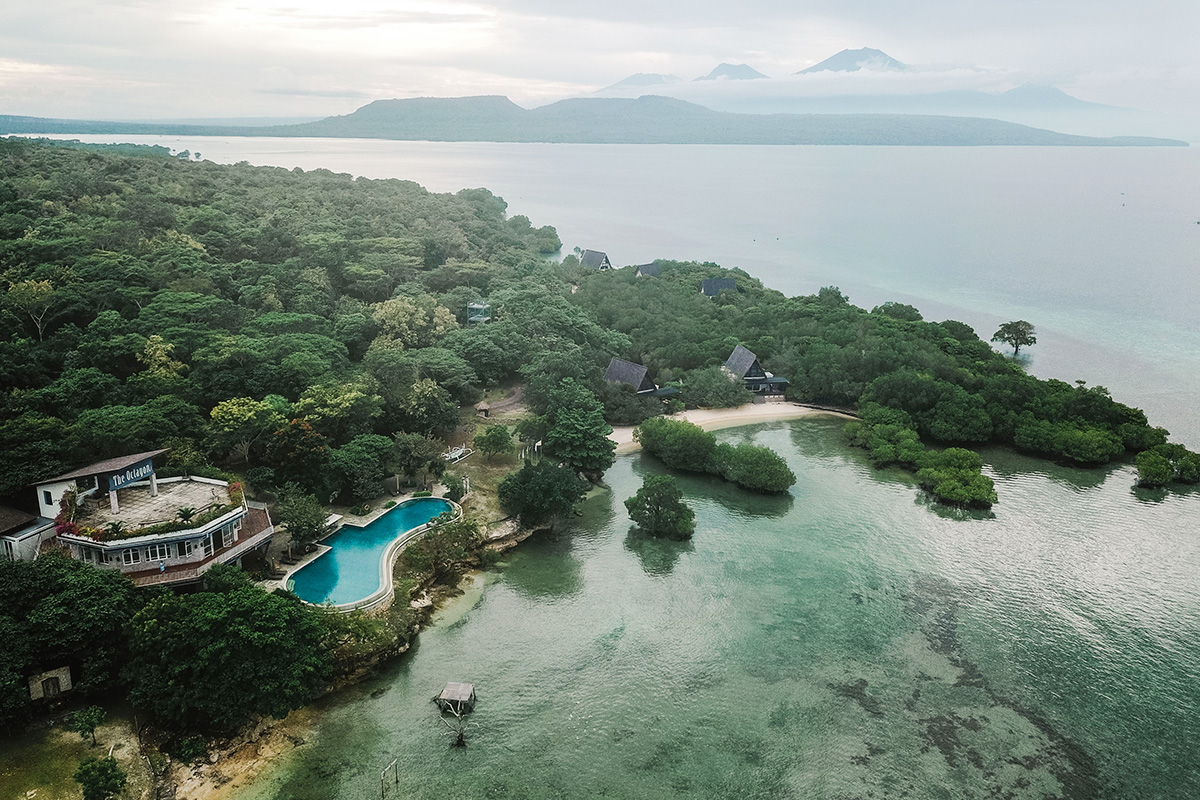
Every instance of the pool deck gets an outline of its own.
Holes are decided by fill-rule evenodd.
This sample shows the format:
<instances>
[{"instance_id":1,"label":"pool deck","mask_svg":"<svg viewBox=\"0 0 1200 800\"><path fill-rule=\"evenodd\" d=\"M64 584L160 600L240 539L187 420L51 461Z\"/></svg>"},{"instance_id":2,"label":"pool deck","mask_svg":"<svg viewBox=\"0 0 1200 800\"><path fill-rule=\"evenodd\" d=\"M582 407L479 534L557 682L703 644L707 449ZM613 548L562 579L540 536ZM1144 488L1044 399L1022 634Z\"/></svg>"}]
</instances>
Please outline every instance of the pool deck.
<instances>
[{"instance_id":1,"label":"pool deck","mask_svg":"<svg viewBox=\"0 0 1200 800\"><path fill-rule=\"evenodd\" d=\"M386 610L394 599L394 570L397 559L407 543L419 535L415 532L427 527L429 522L401 532L385 549L380 560L380 588L366 597L350 602L332 605L334 609L346 613L357 610L376 612ZM363 528L397 507L413 500L440 499L451 505L455 513L455 519L461 519L464 512L460 505L444 497L444 487L440 487L429 497L399 497L393 506L375 508L367 515L348 521L343 517L340 523L324 538L328 538L348 525L352 527ZM280 579L261 582L262 586L269 591L278 588L286 590L293 577L303 568L332 550L331 546L316 542L314 552L305 554L297 563L290 565L285 575Z\"/></svg>"},{"instance_id":2,"label":"pool deck","mask_svg":"<svg viewBox=\"0 0 1200 800\"><path fill-rule=\"evenodd\" d=\"M410 492L394 497L387 497L372 505L372 509L368 514L361 516L349 515L349 506L332 506L332 512L340 516L340 520L325 538L340 530L344 526L365 527L392 509L383 507L390 499L397 505L416 498ZM286 574L283 578L258 581L259 585L269 592L278 589L286 590L287 584L293 574L329 550L329 547L318 542L314 552L302 555L295 564L289 564L286 569ZM290 542L290 537L280 536L272 544L269 559L277 562L282 560ZM434 487L432 497L443 498L446 490L440 483Z\"/></svg>"}]
</instances>

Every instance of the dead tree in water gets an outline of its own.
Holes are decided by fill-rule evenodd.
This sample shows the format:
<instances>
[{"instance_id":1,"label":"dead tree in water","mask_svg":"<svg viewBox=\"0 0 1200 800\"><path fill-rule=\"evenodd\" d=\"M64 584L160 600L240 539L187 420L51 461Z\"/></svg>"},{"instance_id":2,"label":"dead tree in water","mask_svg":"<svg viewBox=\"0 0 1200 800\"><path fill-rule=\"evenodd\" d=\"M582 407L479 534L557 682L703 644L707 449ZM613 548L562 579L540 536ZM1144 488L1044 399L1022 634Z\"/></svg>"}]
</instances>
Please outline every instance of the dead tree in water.
<instances>
[{"instance_id":1,"label":"dead tree in water","mask_svg":"<svg viewBox=\"0 0 1200 800\"><path fill-rule=\"evenodd\" d=\"M450 710L456 720L456 724L452 724L443 717L439 717L448 730L445 732L453 738L451 746L456 747L465 747L465 731L467 727L467 723L464 719L462 710L457 708Z\"/></svg>"}]
</instances>

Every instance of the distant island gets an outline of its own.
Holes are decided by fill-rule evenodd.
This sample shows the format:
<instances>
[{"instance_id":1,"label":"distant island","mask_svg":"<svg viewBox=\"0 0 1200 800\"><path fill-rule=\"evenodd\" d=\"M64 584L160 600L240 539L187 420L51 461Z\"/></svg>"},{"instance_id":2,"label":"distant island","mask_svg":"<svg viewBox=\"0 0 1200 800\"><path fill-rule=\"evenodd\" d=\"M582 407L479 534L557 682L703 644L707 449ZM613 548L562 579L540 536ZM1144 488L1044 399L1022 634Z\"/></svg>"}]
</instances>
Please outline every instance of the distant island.
<instances>
[{"instance_id":1,"label":"distant island","mask_svg":"<svg viewBox=\"0 0 1200 800\"><path fill-rule=\"evenodd\" d=\"M996 146L1188 146L1182 140L1131 136L1101 138L1067 134L992 119L908 114L745 114L717 111L681 100L658 96L631 98L573 98L528 110L499 95L455 98L418 98L375 101L349 114L306 123L268 126L195 125L53 119L0 115L0 134L87 134L368 138L401 140L547 143L805 145Z\"/></svg>"}]
</instances>

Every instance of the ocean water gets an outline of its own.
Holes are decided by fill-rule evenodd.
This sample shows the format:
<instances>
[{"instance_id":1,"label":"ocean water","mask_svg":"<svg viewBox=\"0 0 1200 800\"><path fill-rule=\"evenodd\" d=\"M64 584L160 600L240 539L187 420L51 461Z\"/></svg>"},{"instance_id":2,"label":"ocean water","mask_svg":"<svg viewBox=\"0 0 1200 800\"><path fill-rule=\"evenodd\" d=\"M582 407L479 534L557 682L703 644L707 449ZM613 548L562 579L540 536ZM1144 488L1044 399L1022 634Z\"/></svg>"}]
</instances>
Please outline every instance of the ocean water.
<instances>
[{"instance_id":1,"label":"ocean water","mask_svg":"<svg viewBox=\"0 0 1200 800\"><path fill-rule=\"evenodd\" d=\"M679 478L698 519L694 539L681 543L647 539L632 528L621 501L661 467L646 456L623 456L605 477L613 490L582 503L582 516L521 546L422 636L415 650L368 683L323 701L320 729L262 780L237 794L252 800L364 800L381 795L380 772L396 758L398 769L388 775L389 798L798 798L1112 798L1176 800L1200 796L1200 593L1199 495L1139 495L1130 469L1064 470L999 450L986 454L1002 500L991 513L962 515L929 506L902 472L878 471L843 444L840 421L812 418L719 432L724 441L766 444L783 454L799 478L790 495L756 496L711 478ZM475 682L480 699L466 732L467 748L452 748L431 699L447 681Z\"/></svg>"},{"instance_id":2,"label":"ocean water","mask_svg":"<svg viewBox=\"0 0 1200 800\"><path fill-rule=\"evenodd\" d=\"M988 339L1002 321L1025 318L1036 326L1039 342L1027 352L1033 374L1108 387L1118 399L1144 409L1183 443L1200 448L1200 416L1194 412L1194 398L1200 394L1200 148L819 147L445 143L334 139L125 137L200 153L209 160L332 170L370 177L411 179L437 192L484 186L508 200L509 212L557 227L567 252L575 246L606 251L616 265L644 263L657 258L710 261L745 270L788 295L815 293L823 285L837 285L858 305L868 308L889 300L914 304L931 320L959 319Z\"/></svg>"}]
</instances>

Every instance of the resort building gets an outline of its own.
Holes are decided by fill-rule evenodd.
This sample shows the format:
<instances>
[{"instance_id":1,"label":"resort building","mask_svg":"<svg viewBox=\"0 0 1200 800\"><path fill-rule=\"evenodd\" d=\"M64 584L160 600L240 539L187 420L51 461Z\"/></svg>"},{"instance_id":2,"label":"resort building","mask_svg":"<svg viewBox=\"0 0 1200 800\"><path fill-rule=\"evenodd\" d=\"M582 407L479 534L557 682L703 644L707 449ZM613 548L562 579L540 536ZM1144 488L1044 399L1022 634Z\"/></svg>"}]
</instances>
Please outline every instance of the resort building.
<instances>
[{"instance_id":1,"label":"resort building","mask_svg":"<svg viewBox=\"0 0 1200 800\"><path fill-rule=\"evenodd\" d=\"M34 560L40 550L42 543L51 539L55 536L53 519L38 516L6 506L0 506L0 560Z\"/></svg>"},{"instance_id":2,"label":"resort building","mask_svg":"<svg viewBox=\"0 0 1200 800\"><path fill-rule=\"evenodd\" d=\"M95 463L36 484L41 517L53 519L57 542L75 558L101 567L119 570L139 585L186 583L196 581L216 563L238 562L248 552L266 546L274 530L266 508L248 505L239 486L220 480L197 477L157 478L154 460L168 451L154 450Z\"/></svg>"},{"instance_id":3,"label":"resort building","mask_svg":"<svg viewBox=\"0 0 1200 800\"><path fill-rule=\"evenodd\" d=\"M701 285L701 293L709 297L714 297L725 291L737 291L737 285L735 280L731 278L714 278L704 280Z\"/></svg>"},{"instance_id":4,"label":"resort building","mask_svg":"<svg viewBox=\"0 0 1200 800\"><path fill-rule=\"evenodd\" d=\"M580 263L583 268L604 271L612 269L612 265L606 253L602 251L596 251L590 250L583 250L580 256Z\"/></svg>"},{"instance_id":5,"label":"resort building","mask_svg":"<svg viewBox=\"0 0 1200 800\"><path fill-rule=\"evenodd\" d=\"M741 380L747 389L760 397L783 397L788 383L787 379L775 376L764 370L753 352L739 344L726 361L723 368L735 380Z\"/></svg>"},{"instance_id":6,"label":"resort building","mask_svg":"<svg viewBox=\"0 0 1200 800\"><path fill-rule=\"evenodd\" d=\"M660 261L655 261L647 264L637 265L635 269L635 277L657 277L662 273L663 265Z\"/></svg>"},{"instance_id":7,"label":"resort building","mask_svg":"<svg viewBox=\"0 0 1200 800\"><path fill-rule=\"evenodd\" d=\"M679 390L674 387L659 387L649 379L647 367L618 358L613 357L605 373L605 380L632 386L637 394L661 397L668 397L677 394Z\"/></svg>"}]
</instances>

